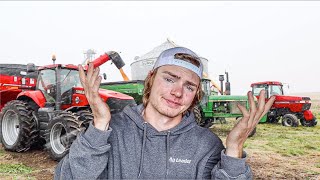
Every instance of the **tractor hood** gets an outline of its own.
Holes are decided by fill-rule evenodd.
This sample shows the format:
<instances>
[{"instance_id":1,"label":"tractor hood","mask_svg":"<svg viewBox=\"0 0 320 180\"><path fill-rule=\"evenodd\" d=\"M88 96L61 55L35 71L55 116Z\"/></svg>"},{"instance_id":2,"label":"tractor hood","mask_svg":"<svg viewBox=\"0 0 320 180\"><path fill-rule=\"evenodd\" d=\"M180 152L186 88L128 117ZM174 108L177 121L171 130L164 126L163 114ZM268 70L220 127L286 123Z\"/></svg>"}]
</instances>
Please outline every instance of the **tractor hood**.
<instances>
[{"instance_id":1,"label":"tractor hood","mask_svg":"<svg viewBox=\"0 0 320 180\"><path fill-rule=\"evenodd\" d=\"M283 101L287 102L290 101L292 103L311 103L311 101L310 97L306 97L292 96L291 96L275 95L276 99L275 98L275 103L278 102L285 102Z\"/></svg>"},{"instance_id":2,"label":"tractor hood","mask_svg":"<svg viewBox=\"0 0 320 180\"><path fill-rule=\"evenodd\" d=\"M109 98L115 98L125 100L129 100L133 99L132 97L122 93L110 90L103 89L99 89L99 93L101 98L105 101ZM84 94L84 88L80 87L74 87L74 89L75 93L80 94Z\"/></svg>"},{"instance_id":3,"label":"tractor hood","mask_svg":"<svg viewBox=\"0 0 320 180\"><path fill-rule=\"evenodd\" d=\"M247 101L248 99L248 97L246 96L242 96L226 95L211 95L210 97L209 95L209 100L220 101Z\"/></svg>"},{"instance_id":4,"label":"tractor hood","mask_svg":"<svg viewBox=\"0 0 320 180\"><path fill-rule=\"evenodd\" d=\"M290 96L285 96L277 95L275 96L276 98L274 104L273 103L272 108L283 108L290 109L291 112L302 112L310 109L311 105L311 99L308 97Z\"/></svg>"}]
</instances>

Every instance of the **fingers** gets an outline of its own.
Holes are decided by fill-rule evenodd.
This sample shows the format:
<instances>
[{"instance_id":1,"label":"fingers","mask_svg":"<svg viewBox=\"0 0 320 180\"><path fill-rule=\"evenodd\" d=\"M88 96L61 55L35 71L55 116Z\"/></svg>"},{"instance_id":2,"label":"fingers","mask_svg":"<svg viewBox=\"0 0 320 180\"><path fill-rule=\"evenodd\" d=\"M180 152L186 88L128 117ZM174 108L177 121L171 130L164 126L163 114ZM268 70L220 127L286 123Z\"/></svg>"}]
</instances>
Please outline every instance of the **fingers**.
<instances>
[{"instance_id":1,"label":"fingers","mask_svg":"<svg viewBox=\"0 0 320 180\"><path fill-rule=\"evenodd\" d=\"M254 124L258 124L258 123L263 115L263 114L265 110L265 90L261 90L259 94L258 106L257 111L254 117Z\"/></svg>"},{"instance_id":2,"label":"fingers","mask_svg":"<svg viewBox=\"0 0 320 180\"><path fill-rule=\"evenodd\" d=\"M265 103L264 110L262 114L259 119L261 119L267 112L268 114L268 112L272 106L276 98L277 97L273 96L266 102L268 103Z\"/></svg>"},{"instance_id":3,"label":"fingers","mask_svg":"<svg viewBox=\"0 0 320 180\"><path fill-rule=\"evenodd\" d=\"M257 110L256 105L254 99L254 98L251 91L250 90L247 94L250 108L250 115L248 123L250 124L254 123L254 122L255 118L254 120Z\"/></svg>"},{"instance_id":4,"label":"fingers","mask_svg":"<svg viewBox=\"0 0 320 180\"><path fill-rule=\"evenodd\" d=\"M245 107L239 104L237 104L237 105L243 116L239 122L237 123L244 122L246 125L247 126L249 118L250 118L250 114Z\"/></svg>"},{"instance_id":5,"label":"fingers","mask_svg":"<svg viewBox=\"0 0 320 180\"><path fill-rule=\"evenodd\" d=\"M82 65L78 65L79 73L80 81L84 89L86 89L86 78L85 73L83 69Z\"/></svg>"},{"instance_id":6,"label":"fingers","mask_svg":"<svg viewBox=\"0 0 320 180\"><path fill-rule=\"evenodd\" d=\"M87 79L89 83L91 81L91 77L92 77L94 71L93 64L94 63L89 63L87 73Z\"/></svg>"},{"instance_id":7,"label":"fingers","mask_svg":"<svg viewBox=\"0 0 320 180\"><path fill-rule=\"evenodd\" d=\"M98 66L97 68L95 68L93 73L89 82L91 87L93 87L96 82L96 81L99 77L99 74L100 70Z\"/></svg>"},{"instance_id":8,"label":"fingers","mask_svg":"<svg viewBox=\"0 0 320 180\"><path fill-rule=\"evenodd\" d=\"M92 88L94 92L98 92L102 78L99 76L95 79L93 86L92 87Z\"/></svg>"}]
</instances>

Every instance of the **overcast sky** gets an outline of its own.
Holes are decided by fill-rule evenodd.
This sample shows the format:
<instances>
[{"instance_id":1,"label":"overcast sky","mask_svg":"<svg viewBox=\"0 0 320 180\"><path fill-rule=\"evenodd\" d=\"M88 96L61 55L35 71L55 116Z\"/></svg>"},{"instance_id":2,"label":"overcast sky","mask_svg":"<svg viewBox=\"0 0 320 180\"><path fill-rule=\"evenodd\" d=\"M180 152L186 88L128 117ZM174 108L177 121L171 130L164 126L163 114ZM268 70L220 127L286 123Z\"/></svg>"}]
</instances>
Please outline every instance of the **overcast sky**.
<instances>
[{"instance_id":1,"label":"overcast sky","mask_svg":"<svg viewBox=\"0 0 320 180\"><path fill-rule=\"evenodd\" d=\"M134 61L134 57L143 55L164 42L169 38L177 44L191 49L209 60L209 75L218 82L218 75L228 71L231 84L232 94L243 94L250 90L251 82L274 80L289 83L290 93L311 92L320 92L320 2L301 2L297 1L245 2L233 1L220 2L216 1L212 2L179 1L175 2L164 1L160 2L131 1L125 2L102 1L96 2L83 1L79 2L50 2L0 2L0 63L18 63L25 64L31 61L37 65L43 65L51 63L51 55L56 54L57 59L56 63L80 64L84 59L84 51L88 49L95 49L97 53L96 57L104 52L112 50L119 52L126 63L124 70L131 77L130 64ZM120 74L112 64L108 63L101 69L106 73L110 81L122 80Z\"/></svg>"}]
</instances>

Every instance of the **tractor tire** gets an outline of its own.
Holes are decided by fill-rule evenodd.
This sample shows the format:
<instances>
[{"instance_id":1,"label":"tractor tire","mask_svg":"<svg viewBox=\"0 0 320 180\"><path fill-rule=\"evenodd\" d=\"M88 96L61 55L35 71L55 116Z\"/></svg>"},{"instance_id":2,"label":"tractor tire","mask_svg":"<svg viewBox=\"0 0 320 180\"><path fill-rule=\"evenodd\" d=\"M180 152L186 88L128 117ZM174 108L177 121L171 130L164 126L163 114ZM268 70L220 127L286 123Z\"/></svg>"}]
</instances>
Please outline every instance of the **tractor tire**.
<instances>
[{"instance_id":1,"label":"tractor tire","mask_svg":"<svg viewBox=\"0 0 320 180\"><path fill-rule=\"evenodd\" d=\"M33 112L32 108L26 103L22 101L18 100L14 100L7 103L3 108L0 114L0 140L2 143L5 150L17 152L21 152L29 150L36 140L38 136L37 125L35 120L32 114Z\"/></svg>"},{"instance_id":2,"label":"tractor tire","mask_svg":"<svg viewBox=\"0 0 320 180\"><path fill-rule=\"evenodd\" d=\"M270 116L272 117L267 117L267 121L268 123L272 123L277 124L279 122L280 118L280 116L276 117L274 116Z\"/></svg>"},{"instance_id":3,"label":"tractor tire","mask_svg":"<svg viewBox=\"0 0 320 180\"><path fill-rule=\"evenodd\" d=\"M76 113L79 117L79 121L83 122L82 123L82 126L85 127L86 130L89 126L90 122L92 122L94 118L92 113L88 110L79 110L81 111L77 111Z\"/></svg>"},{"instance_id":4,"label":"tractor tire","mask_svg":"<svg viewBox=\"0 0 320 180\"><path fill-rule=\"evenodd\" d=\"M299 122L297 116L293 114L287 114L283 116L282 119L282 125L285 126L297 127L299 124Z\"/></svg>"},{"instance_id":5,"label":"tractor tire","mask_svg":"<svg viewBox=\"0 0 320 180\"><path fill-rule=\"evenodd\" d=\"M58 112L56 116L49 122L46 134L46 149L48 152L51 158L57 161L61 160L64 156L68 154L71 145L76 138L79 133L83 128L81 126L82 122L78 120L79 116L70 112Z\"/></svg>"},{"instance_id":6,"label":"tractor tire","mask_svg":"<svg viewBox=\"0 0 320 180\"><path fill-rule=\"evenodd\" d=\"M221 123L219 124L227 124L226 118L222 117L217 118L215 119Z\"/></svg>"},{"instance_id":7,"label":"tractor tire","mask_svg":"<svg viewBox=\"0 0 320 180\"><path fill-rule=\"evenodd\" d=\"M196 105L193 109L194 116L196 121L199 126L203 127L203 126L205 122L202 118L200 108L197 106Z\"/></svg>"},{"instance_id":8,"label":"tractor tire","mask_svg":"<svg viewBox=\"0 0 320 180\"><path fill-rule=\"evenodd\" d=\"M317 121L314 115L311 121L310 119L309 121L308 121L303 118L301 119L300 120L301 125L308 127L312 127L316 125L317 123Z\"/></svg>"},{"instance_id":9,"label":"tractor tire","mask_svg":"<svg viewBox=\"0 0 320 180\"><path fill-rule=\"evenodd\" d=\"M210 128L213 124L213 120L210 118L206 118L203 125L201 126L205 128Z\"/></svg>"}]
</instances>

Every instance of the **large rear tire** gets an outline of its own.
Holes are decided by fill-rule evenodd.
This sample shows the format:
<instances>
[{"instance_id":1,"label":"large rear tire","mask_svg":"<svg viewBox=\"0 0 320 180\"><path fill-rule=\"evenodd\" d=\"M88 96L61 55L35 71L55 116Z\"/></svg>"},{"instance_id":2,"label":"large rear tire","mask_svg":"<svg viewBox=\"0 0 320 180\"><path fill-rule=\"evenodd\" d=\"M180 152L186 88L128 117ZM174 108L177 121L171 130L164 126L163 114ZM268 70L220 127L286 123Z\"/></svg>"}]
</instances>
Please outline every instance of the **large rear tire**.
<instances>
[{"instance_id":1,"label":"large rear tire","mask_svg":"<svg viewBox=\"0 0 320 180\"><path fill-rule=\"evenodd\" d=\"M58 112L58 114L49 122L48 127L46 134L46 148L51 158L58 161L62 159L65 155L69 153L69 149L71 145L76 138L79 133L83 128L81 126L82 122L78 120L79 116L70 112Z\"/></svg>"},{"instance_id":2,"label":"large rear tire","mask_svg":"<svg viewBox=\"0 0 320 180\"><path fill-rule=\"evenodd\" d=\"M38 136L37 125L35 120L32 114L33 112L32 108L26 103L22 101L18 100L14 100L7 103L3 108L0 114L0 139L5 149L9 151L22 152L28 150L36 140Z\"/></svg>"},{"instance_id":3,"label":"large rear tire","mask_svg":"<svg viewBox=\"0 0 320 180\"><path fill-rule=\"evenodd\" d=\"M299 122L297 116L293 114L287 114L283 116L282 119L282 125L285 126L297 127L299 124Z\"/></svg>"}]
</instances>

